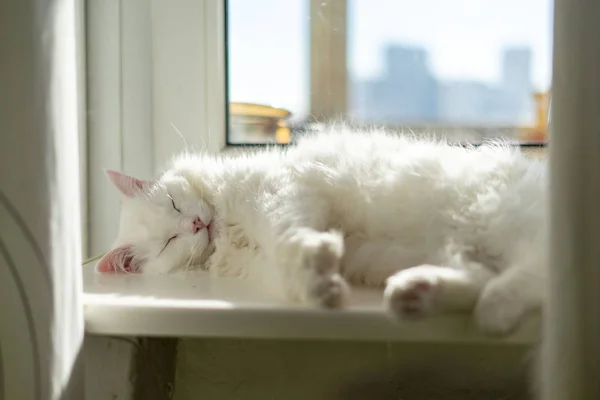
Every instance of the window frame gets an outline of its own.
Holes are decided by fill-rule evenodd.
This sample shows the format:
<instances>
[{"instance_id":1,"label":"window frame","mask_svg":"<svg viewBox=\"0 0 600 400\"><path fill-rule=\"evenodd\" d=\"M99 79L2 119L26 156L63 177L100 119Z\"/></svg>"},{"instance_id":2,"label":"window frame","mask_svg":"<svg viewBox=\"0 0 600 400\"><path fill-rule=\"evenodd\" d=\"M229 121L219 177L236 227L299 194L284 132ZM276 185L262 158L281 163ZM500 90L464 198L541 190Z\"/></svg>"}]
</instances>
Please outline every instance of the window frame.
<instances>
[{"instance_id":1,"label":"window frame","mask_svg":"<svg viewBox=\"0 0 600 400\"><path fill-rule=\"evenodd\" d=\"M150 178L176 154L187 149L204 149L210 152L219 152L226 147L226 120L225 7L224 0L173 0L166 2L159 0L86 0L85 29L87 54L86 61L87 97L87 155L88 205L87 216L89 254L100 254L110 247L117 232L119 213L119 201L105 176L104 169L115 169L144 178Z\"/></svg>"},{"instance_id":2,"label":"window frame","mask_svg":"<svg viewBox=\"0 0 600 400\"><path fill-rule=\"evenodd\" d=\"M89 216L88 209L88 176L87 125L87 92L86 69L86 24L85 20L86 6L86 0L75 0L75 36L76 56L77 108L78 142L79 150L79 170L80 194L81 254L83 258L89 257L89 225L88 220Z\"/></svg>"},{"instance_id":3,"label":"window frame","mask_svg":"<svg viewBox=\"0 0 600 400\"><path fill-rule=\"evenodd\" d=\"M348 114L350 80L349 79L347 57L348 48L347 44L348 8L347 0L309 0L310 30L309 50L310 58L310 100L309 107L311 115L318 120L334 120L340 116Z\"/></svg>"}]
</instances>

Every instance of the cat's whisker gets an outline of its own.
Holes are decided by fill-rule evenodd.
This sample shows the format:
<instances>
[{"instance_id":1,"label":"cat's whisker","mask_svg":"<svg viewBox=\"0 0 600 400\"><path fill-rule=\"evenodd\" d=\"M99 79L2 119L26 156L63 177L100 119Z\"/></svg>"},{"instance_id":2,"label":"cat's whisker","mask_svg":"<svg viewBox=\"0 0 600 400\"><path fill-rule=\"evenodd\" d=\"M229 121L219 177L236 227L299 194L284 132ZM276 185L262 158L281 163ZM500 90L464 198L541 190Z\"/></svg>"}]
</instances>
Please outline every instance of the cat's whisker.
<instances>
[{"instance_id":1,"label":"cat's whisker","mask_svg":"<svg viewBox=\"0 0 600 400\"><path fill-rule=\"evenodd\" d=\"M187 151L188 148L188 145L186 140L184 136L180 130L176 127L174 123L170 123L171 127L175 130L183 142L184 143L184 147Z\"/></svg>"},{"instance_id":2,"label":"cat's whisker","mask_svg":"<svg viewBox=\"0 0 600 400\"><path fill-rule=\"evenodd\" d=\"M186 270L189 270L192 265L194 257L193 258L193 253L195 250L195 245L193 249L190 253L187 258L186 265Z\"/></svg>"},{"instance_id":3,"label":"cat's whisker","mask_svg":"<svg viewBox=\"0 0 600 400\"><path fill-rule=\"evenodd\" d=\"M192 254L192 253L194 246L192 246L189 253L186 255L182 264L182 266L183 270L187 272L189 270Z\"/></svg>"},{"instance_id":4,"label":"cat's whisker","mask_svg":"<svg viewBox=\"0 0 600 400\"><path fill-rule=\"evenodd\" d=\"M195 257L194 257L199 248L199 243L194 243L192 246L184 264L184 270L186 271L190 270L193 264Z\"/></svg>"}]
</instances>

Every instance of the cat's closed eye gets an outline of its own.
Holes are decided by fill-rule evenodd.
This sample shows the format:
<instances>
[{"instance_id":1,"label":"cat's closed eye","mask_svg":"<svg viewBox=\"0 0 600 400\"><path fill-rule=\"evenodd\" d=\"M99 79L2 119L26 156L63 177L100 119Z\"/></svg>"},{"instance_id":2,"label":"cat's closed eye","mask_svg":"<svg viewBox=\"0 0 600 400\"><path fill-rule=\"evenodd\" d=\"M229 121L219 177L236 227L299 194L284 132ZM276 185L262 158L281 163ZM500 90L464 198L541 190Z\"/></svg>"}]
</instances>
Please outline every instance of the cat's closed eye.
<instances>
[{"instance_id":1,"label":"cat's closed eye","mask_svg":"<svg viewBox=\"0 0 600 400\"><path fill-rule=\"evenodd\" d=\"M173 209L174 209L178 212L181 213L180 209L178 208L177 207L172 196L168 196L170 197Z\"/></svg>"},{"instance_id":2,"label":"cat's closed eye","mask_svg":"<svg viewBox=\"0 0 600 400\"><path fill-rule=\"evenodd\" d=\"M178 235L174 235L168 239L163 248L160 252L159 255L165 250L170 243L178 237Z\"/></svg>"}]
</instances>

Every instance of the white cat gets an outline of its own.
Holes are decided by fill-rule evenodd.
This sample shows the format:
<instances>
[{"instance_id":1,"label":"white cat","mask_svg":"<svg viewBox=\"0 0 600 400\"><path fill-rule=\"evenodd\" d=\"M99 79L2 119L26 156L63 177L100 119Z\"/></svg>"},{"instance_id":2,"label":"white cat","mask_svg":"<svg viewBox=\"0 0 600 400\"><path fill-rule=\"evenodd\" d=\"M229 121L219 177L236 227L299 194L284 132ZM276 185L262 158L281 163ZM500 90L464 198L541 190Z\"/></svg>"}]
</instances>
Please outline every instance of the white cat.
<instances>
[{"instance_id":1,"label":"white cat","mask_svg":"<svg viewBox=\"0 0 600 400\"><path fill-rule=\"evenodd\" d=\"M545 162L528 158L515 148L500 144L465 148L434 141L387 134L379 131L356 133L334 128L326 132L303 139L293 148L268 148L236 154L187 154L180 157L155 181L143 181L109 170L109 177L124 196L119 234L114 247L98 264L97 270L158 273L194 267L205 268L216 274L260 279L266 289L278 290L292 300L329 307L342 307L349 294L349 284L384 288L386 306L400 318L416 318L440 312L474 311L477 323L489 333L509 333L528 312L541 308L546 264L547 169Z\"/></svg>"}]
</instances>

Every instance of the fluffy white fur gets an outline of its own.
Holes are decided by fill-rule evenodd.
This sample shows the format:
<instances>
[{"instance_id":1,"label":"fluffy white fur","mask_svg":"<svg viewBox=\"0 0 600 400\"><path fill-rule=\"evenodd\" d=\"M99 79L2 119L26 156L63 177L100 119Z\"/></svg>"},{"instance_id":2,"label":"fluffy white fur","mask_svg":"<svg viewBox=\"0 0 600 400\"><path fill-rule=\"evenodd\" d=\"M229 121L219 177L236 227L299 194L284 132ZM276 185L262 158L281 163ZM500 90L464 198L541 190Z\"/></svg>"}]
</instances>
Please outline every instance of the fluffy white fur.
<instances>
[{"instance_id":1,"label":"fluffy white fur","mask_svg":"<svg viewBox=\"0 0 600 400\"><path fill-rule=\"evenodd\" d=\"M327 132L305 138L297 146L246 151L235 154L187 154L180 157L155 181L141 181L111 171L110 177L124 195L119 233L113 250L98 264L99 271L119 270L164 273L182 268L201 267L215 274L261 279L266 289L276 290L294 300L329 307L343 307L351 284L384 288L386 306L399 318L415 318L439 312L473 311L478 324L489 333L509 333L529 311L538 309L542 303L546 258L546 163L526 157L517 149L497 143L475 148L452 146L438 141L417 139L378 132L354 133L335 128Z\"/></svg>"}]
</instances>

